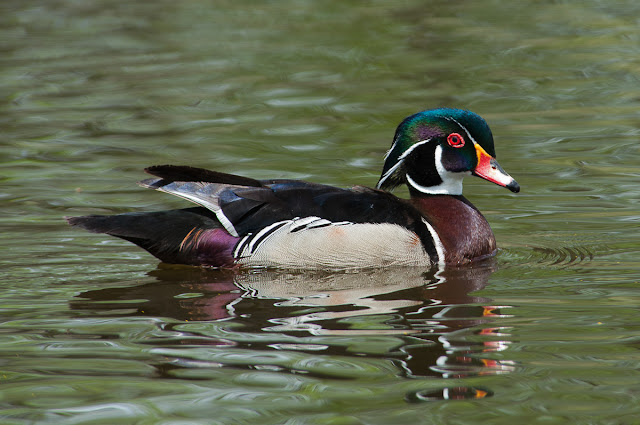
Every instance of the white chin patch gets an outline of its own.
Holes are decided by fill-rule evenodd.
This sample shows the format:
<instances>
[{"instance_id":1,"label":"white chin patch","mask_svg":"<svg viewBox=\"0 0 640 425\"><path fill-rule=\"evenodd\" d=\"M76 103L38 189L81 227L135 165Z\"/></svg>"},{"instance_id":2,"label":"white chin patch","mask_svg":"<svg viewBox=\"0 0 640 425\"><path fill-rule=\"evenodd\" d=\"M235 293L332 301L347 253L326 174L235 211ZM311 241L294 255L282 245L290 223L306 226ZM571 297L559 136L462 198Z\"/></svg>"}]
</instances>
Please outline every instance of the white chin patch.
<instances>
[{"instance_id":1,"label":"white chin patch","mask_svg":"<svg viewBox=\"0 0 640 425\"><path fill-rule=\"evenodd\" d=\"M470 175L470 172L459 172L455 173L447 171L442 164L441 160L442 154L442 146L437 146L435 150L435 163L437 172L442 180L441 184L433 186L423 186L414 181L409 174L406 174L406 178L409 185L422 193L429 194L462 195L462 182L465 176Z\"/></svg>"}]
</instances>

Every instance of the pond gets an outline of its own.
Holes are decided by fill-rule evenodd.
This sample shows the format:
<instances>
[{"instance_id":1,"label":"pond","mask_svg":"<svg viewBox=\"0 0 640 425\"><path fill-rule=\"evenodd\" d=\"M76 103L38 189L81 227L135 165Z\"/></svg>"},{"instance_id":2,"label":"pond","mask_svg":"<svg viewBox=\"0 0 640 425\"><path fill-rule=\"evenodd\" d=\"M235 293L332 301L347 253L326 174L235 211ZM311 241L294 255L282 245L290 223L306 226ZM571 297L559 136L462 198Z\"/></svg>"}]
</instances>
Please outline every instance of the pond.
<instances>
[{"instance_id":1,"label":"pond","mask_svg":"<svg viewBox=\"0 0 640 425\"><path fill-rule=\"evenodd\" d=\"M1 220L0 417L5 424L393 424L636 423L640 414L640 204L640 3L634 1L532 2L384 1L174 2L4 0L0 16L1 162ZM187 201L136 186L147 166L158 164L192 165L257 178L295 178L344 187L376 184L397 123L413 112L443 106L471 109L485 118L493 130L499 162L522 185L518 195L477 178L466 178L464 193L490 221L500 249L496 258L439 273L414 267L350 272L267 270L230 271L164 264L128 242L68 227L62 216L161 210L191 206Z\"/></svg>"}]
</instances>

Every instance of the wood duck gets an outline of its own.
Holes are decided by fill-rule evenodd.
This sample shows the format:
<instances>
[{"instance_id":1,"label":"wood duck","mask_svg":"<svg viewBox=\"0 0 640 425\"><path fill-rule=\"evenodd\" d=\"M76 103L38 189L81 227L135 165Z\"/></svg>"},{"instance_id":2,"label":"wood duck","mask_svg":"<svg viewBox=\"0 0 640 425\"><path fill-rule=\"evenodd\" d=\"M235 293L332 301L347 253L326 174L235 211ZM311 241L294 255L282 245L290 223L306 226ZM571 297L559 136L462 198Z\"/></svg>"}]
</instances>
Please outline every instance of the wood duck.
<instances>
[{"instance_id":1,"label":"wood duck","mask_svg":"<svg viewBox=\"0 0 640 425\"><path fill-rule=\"evenodd\" d=\"M518 193L519 184L496 162L492 133L485 120L471 111L443 108L420 112L404 119L396 130L392 146L386 155L382 173L375 189L361 186L346 189L302 181L281 179L261 180L186 166L165 165L148 167L145 171L155 177L138 182L142 186L181 197L200 206L185 209L104 216L65 217L71 225L96 233L104 233L127 240L145 249L163 262L214 267L268 267L310 269L352 269L400 265L425 267L463 264L494 255L497 248L493 233L486 219L462 194L462 179L472 174ZM410 199L401 199L388 192L403 183L409 187Z\"/></svg>"}]
</instances>

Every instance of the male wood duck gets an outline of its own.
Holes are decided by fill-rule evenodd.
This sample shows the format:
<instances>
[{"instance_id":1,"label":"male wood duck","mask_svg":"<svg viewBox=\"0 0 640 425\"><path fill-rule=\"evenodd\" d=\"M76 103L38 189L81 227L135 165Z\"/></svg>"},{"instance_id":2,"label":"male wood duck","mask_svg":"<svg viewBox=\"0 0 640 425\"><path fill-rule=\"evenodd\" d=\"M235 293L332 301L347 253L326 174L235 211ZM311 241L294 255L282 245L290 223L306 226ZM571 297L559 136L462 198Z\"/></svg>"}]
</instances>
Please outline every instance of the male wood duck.
<instances>
[{"instance_id":1,"label":"male wood duck","mask_svg":"<svg viewBox=\"0 0 640 425\"><path fill-rule=\"evenodd\" d=\"M493 233L486 219L462 194L462 181L465 176L474 175L518 193L519 185L496 162L492 133L486 122L472 111L442 108L417 113L406 118L397 128L392 145L385 158L384 167L376 189L360 186L344 189L321 184L285 179L261 180L186 166L163 165L149 167L144 171L156 177L138 182L141 186L179 196L200 206L186 209L102 216L66 217L70 224L95 233L104 233L130 241L167 263L220 267L269 267L307 269L351 269L400 265L425 267L463 264L494 255L497 248ZM409 186L410 200L402 199L387 192L402 184Z\"/></svg>"}]
</instances>

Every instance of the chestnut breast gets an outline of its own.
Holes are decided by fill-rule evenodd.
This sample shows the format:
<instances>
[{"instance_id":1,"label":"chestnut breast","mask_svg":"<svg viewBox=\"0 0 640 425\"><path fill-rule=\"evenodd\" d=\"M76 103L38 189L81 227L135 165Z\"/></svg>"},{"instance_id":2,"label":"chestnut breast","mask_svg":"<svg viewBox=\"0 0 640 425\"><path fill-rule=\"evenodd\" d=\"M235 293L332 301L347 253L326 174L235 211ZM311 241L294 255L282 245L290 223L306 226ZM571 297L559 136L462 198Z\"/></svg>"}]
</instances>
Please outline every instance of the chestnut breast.
<instances>
[{"instance_id":1,"label":"chestnut breast","mask_svg":"<svg viewBox=\"0 0 640 425\"><path fill-rule=\"evenodd\" d=\"M411 202L429 221L438 235L445 251L445 264L461 264L494 255L496 251L496 241L488 222L484 217L464 196L438 195L428 195L430 196L412 197Z\"/></svg>"}]
</instances>

